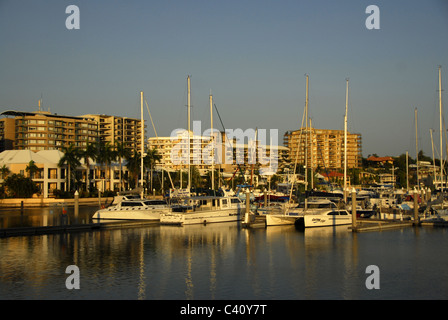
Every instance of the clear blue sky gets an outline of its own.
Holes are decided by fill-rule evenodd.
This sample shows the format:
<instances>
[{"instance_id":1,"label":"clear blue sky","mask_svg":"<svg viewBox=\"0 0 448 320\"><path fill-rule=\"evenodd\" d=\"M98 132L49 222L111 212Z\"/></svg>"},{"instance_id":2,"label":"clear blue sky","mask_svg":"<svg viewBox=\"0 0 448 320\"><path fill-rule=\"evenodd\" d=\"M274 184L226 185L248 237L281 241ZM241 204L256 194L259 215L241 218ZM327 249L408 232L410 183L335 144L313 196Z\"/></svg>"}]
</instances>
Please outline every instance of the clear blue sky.
<instances>
[{"instance_id":1,"label":"clear blue sky","mask_svg":"<svg viewBox=\"0 0 448 320\"><path fill-rule=\"evenodd\" d=\"M71 115L94 113L140 118L140 90L144 91L159 135L169 135L173 129L186 127L186 77L191 74L192 96L192 118L209 125L209 94L211 90L225 126L232 129L241 128L278 129L281 145L283 132L300 128L305 102L305 73L310 77L310 113L315 127L325 129L343 129L346 78L350 78L349 131L362 133L364 157L372 153L395 156L407 151L415 158L414 108L418 108L419 148L432 155L429 129L436 129L434 145L438 146L438 65L442 65L443 100L448 107L448 0L413 1L397 0L309 1L219 0L195 1L100 1L96 0L44 1L35 0L11 1L0 0L0 110L35 111L42 94L44 108L50 108L52 113ZM80 30L69 30L65 28L66 6L74 4L80 8ZM365 27L366 7L373 4L380 8L380 30L369 30ZM154 132L148 122L148 134L153 136ZM221 128L215 113L215 127Z\"/></svg>"}]
</instances>

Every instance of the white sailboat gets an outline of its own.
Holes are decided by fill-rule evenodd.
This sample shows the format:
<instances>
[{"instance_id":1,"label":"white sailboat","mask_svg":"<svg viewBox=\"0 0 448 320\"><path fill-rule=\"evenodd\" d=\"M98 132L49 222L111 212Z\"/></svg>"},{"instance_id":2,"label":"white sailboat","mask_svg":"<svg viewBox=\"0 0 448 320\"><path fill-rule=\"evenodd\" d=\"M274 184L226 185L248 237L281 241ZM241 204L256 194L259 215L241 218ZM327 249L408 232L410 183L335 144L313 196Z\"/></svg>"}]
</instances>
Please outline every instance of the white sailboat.
<instances>
[{"instance_id":1,"label":"white sailboat","mask_svg":"<svg viewBox=\"0 0 448 320\"><path fill-rule=\"evenodd\" d=\"M171 210L169 205L164 200L147 200L143 198L143 179L144 175L143 170L144 146L144 128L143 105L143 91L140 92L141 100L141 133L142 137L141 142L141 168L140 197L136 197L130 198L129 196L123 197L113 205L107 208L103 208L95 212L95 214L91 217L94 219L121 220L159 220L161 212L166 212Z\"/></svg>"}]
</instances>

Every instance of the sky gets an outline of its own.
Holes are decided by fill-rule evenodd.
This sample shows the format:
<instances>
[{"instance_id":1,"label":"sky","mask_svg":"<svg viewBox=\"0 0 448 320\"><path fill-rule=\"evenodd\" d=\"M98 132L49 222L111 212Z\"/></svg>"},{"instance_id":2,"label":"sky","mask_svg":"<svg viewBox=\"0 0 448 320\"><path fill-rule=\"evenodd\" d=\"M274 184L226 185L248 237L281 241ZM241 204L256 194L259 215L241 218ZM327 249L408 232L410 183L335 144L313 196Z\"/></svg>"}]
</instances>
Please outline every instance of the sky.
<instances>
[{"instance_id":1,"label":"sky","mask_svg":"<svg viewBox=\"0 0 448 320\"><path fill-rule=\"evenodd\" d=\"M110 1L88 0L0 0L0 110L36 111L41 97L43 109L59 114L74 116L92 113L140 118L140 91L144 92L158 136L169 136L176 128L187 128L187 75L191 77L191 119L202 122L203 131L210 126L209 99L210 92L226 129L252 129L278 130L280 146L286 130L296 130L301 127L306 97L306 73L309 77L309 113L314 128L343 130L346 99L346 79L349 79L348 131L362 134L362 155L396 156L408 152L414 159L416 151L416 131L418 149L432 157L430 130L434 129L435 154L438 159L439 131L438 68L442 66L442 99L448 107L448 0L417 1L413 0L319 0L313 1L291 0L206 0ZM67 29L66 20L71 18L72 12L66 13L66 7L76 5L79 9L79 29ZM367 29L366 24L372 13L365 10L371 4L379 8L379 29ZM222 129L218 116L214 113L214 128ZM152 125L147 123L147 136L155 136ZM417 132L415 124L415 108L417 108ZM149 118L145 106L145 119Z\"/></svg>"}]
</instances>

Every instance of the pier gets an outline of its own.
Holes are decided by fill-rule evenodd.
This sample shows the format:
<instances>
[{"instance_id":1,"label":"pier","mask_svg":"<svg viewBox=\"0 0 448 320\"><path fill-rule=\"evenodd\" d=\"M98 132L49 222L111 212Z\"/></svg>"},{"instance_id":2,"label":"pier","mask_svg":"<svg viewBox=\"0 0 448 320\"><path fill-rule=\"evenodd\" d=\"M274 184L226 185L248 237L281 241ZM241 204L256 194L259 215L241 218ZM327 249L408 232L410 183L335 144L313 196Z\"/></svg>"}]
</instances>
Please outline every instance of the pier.
<instances>
[{"instance_id":1,"label":"pier","mask_svg":"<svg viewBox=\"0 0 448 320\"><path fill-rule=\"evenodd\" d=\"M106 222L83 224L75 224L52 226L21 227L11 228L6 228L0 229L0 238L6 237L21 236L46 235L47 234L61 234L68 233L85 232L101 230L112 229L124 228L141 227L153 225L158 225L158 221L154 221L150 220L146 221L134 221L124 220L122 221Z\"/></svg>"}]
</instances>

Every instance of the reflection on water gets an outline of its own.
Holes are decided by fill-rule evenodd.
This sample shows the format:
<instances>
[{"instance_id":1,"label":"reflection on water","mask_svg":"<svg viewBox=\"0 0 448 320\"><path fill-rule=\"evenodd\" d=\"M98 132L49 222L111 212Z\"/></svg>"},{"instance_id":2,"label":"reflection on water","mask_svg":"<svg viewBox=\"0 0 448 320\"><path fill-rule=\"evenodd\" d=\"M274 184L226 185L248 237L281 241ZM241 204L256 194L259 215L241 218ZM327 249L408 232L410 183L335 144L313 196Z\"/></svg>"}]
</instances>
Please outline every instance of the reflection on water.
<instances>
[{"instance_id":1,"label":"reflection on water","mask_svg":"<svg viewBox=\"0 0 448 320\"><path fill-rule=\"evenodd\" d=\"M180 227L153 225L145 227L95 231L72 234L0 238L0 299L283 299L448 299L448 274L445 269L448 262L448 255L443 254L448 235L445 229L410 228L385 232L353 234L345 227L298 230L292 226L246 229L235 223L223 223ZM368 290L365 286L367 265L377 265L381 272L381 290ZM80 270L80 290L69 290L65 288L66 266L76 264Z\"/></svg>"},{"instance_id":2,"label":"reflection on water","mask_svg":"<svg viewBox=\"0 0 448 320\"><path fill-rule=\"evenodd\" d=\"M54 205L49 207L39 208L24 208L23 210L14 208L12 209L4 209L0 210L0 228L31 227L50 226L54 226L79 223L80 224L92 223L92 216L98 208L94 206L80 206L77 219L76 219L73 206Z\"/></svg>"}]
</instances>

